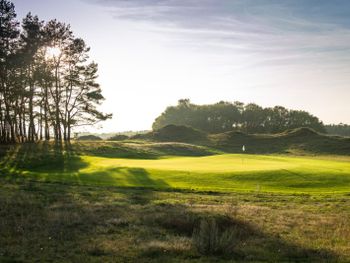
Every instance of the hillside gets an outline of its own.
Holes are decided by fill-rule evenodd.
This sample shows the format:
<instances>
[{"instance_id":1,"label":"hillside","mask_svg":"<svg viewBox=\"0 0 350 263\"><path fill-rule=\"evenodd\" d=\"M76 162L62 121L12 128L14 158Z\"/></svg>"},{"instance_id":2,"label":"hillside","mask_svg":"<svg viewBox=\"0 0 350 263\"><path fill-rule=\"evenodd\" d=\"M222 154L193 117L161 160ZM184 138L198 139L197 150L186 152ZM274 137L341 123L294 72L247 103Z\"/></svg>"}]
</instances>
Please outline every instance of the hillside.
<instances>
[{"instance_id":1,"label":"hillside","mask_svg":"<svg viewBox=\"0 0 350 263\"><path fill-rule=\"evenodd\" d=\"M299 128L290 130L277 134L248 134L236 131L232 131L223 133L210 135L192 128L184 126L169 125L161 129L146 134L134 136L132 139L137 139L148 140L158 142L181 142L202 145L222 151L232 153L238 153L242 152L242 146L245 145L246 153L279 153L283 154L287 153L296 154L323 154L350 155L350 138L321 134L309 128Z\"/></svg>"},{"instance_id":2,"label":"hillside","mask_svg":"<svg viewBox=\"0 0 350 263\"><path fill-rule=\"evenodd\" d=\"M83 135L85 136L81 136L76 139L79 141L101 141L102 139L103 138L93 135Z\"/></svg>"},{"instance_id":3,"label":"hillside","mask_svg":"<svg viewBox=\"0 0 350 263\"><path fill-rule=\"evenodd\" d=\"M211 142L214 147L233 153L242 151L242 146L245 145L246 151L249 153L289 153L304 154L302 153L324 154L350 155L350 138L345 138L337 136L330 136L318 133L311 129L307 128L296 128L298 129L289 130L285 132L273 135L268 135L246 134L238 132L230 132L219 134L209 136Z\"/></svg>"},{"instance_id":4,"label":"hillside","mask_svg":"<svg viewBox=\"0 0 350 263\"><path fill-rule=\"evenodd\" d=\"M179 142L196 143L203 142L207 141L207 134L201 131L192 128L187 126L168 125L162 128L145 134L141 134L133 136L132 139L141 139L154 141L169 142Z\"/></svg>"}]
</instances>

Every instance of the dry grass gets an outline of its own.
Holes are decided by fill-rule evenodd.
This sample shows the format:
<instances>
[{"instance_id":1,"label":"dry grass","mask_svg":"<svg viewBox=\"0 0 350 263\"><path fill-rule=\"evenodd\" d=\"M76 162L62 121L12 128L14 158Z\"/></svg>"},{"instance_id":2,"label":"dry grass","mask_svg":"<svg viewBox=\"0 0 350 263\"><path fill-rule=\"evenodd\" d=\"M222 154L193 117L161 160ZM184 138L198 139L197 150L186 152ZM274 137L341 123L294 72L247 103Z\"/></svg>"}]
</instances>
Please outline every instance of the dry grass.
<instances>
[{"instance_id":1,"label":"dry grass","mask_svg":"<svg viewBox=\"0 0 350 263\"><path fill-rule=\"evenodd\" d=\"M224 261L270 261L345 262L350 260L350 196L343 195L331 196L283 195L261 194L226 194L187 192L168 192L96 187L84 187L55 184L33 183L12 184L1 180L0 199L0 261L11 260L24 261L83 262L211 262L215 260ZM193 232L200 227L202 221L207 219L215 220L219 238L226 231L230 230L226 244L212 253L199 253L192 240Z\"/></svg>"}]
</instances>

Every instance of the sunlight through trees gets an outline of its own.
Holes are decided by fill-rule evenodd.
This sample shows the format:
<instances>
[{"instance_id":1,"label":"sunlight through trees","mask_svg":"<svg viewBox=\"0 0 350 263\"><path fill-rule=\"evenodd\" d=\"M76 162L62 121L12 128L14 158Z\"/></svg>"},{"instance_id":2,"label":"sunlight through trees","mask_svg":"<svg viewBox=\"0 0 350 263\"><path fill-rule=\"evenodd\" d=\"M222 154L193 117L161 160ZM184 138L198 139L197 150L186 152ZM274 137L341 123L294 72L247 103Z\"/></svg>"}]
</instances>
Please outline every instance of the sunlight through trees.
<instances>
[{"instance_id":1,"label":"sunlight through trees","mask_svg":"<svg viewBox=\"0 0 350 263\"><path fill-rule=\"evenodd\" d=\"M75 37L69 25L53 20L47 22L41 21L38 17L28 13L21 23L17 22L14 6L10 1L0 0L0 17L1 21L0 50L0 142L21 142L43 140L48 140L52 137L58 141L70 141L73 127L93 124L110 118L112 114L105 114L99 111L98 107L104 99L101 88L97 82L98 64L89 60L89 49L83 39Z\"/></svg>"}]
</instances>

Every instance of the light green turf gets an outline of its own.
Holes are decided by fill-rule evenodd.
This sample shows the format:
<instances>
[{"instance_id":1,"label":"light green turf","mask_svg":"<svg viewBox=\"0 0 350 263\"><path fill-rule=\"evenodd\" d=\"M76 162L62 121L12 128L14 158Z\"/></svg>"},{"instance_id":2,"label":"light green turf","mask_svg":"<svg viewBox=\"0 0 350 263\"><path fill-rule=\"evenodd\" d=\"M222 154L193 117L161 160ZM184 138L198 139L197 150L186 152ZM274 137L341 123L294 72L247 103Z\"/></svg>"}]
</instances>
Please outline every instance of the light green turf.
<instances>
[{"instance_id":1,"label":"light green turf","mask_svg":"<svg viewBox=\"0 0 350 263\"><path fill-rule=\"evenodd\" d=\"M175 188L214 191L258 191L298 193L339 193L350 192L350 159L346 157L342 158L326 158L279 156L225 154L205 157L171 157L153 160L108 158L87 156L81 156L80 165L69 164L63 171L50 170L50 171L30 169L20 172L28 177L48 181L60 181L68 183L77 183L86 185L93 184L129 187Z\"/></svg>"}]
</instances>

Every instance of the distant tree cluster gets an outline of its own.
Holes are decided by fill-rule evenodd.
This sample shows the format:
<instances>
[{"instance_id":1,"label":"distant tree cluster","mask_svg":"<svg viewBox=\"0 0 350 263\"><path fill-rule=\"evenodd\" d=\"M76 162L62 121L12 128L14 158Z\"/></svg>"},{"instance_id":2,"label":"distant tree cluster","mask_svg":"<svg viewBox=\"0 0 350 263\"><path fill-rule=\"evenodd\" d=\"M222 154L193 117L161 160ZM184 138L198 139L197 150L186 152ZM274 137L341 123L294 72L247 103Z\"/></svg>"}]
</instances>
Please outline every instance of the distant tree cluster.
<instances>
[{"instance_id":1,"label":"distant tree cluster","mask_svg":"<svg viewBox=\"0 0 350 263\"><path fill-rule=\"evenodd\" d=\"M336 124L326 125L325 128L328 134L334 135L345 136L349 136L350 138L350 125L346 124L343 124L342 123L335 125Z\"/></svg>"},{"instance_id":2,"label":"distant tree cluster","mask_svg":"<svg viewBox=\"0 0 350 263\"><path fill-rule=\"evenodd\" d=\"M302 127L308 127L320 132L326 132L323 123L316 117L305 111L290 110L281 106L277 106L270 108L264 108L254 103L246 104L239 102L226 102L222 101L218 103L209 105L197 105L192 103L187 99L178 100L178 105L169 107L157 118L153 124L153 129L156 130L170 124L191 126L192 127L210 133L219 133L228 131L237 130L249 133L276 133L295 128Z\"/></svg>"},{"instance_id":3,"label":"distant tree cluster","mask_svg":"<svg viewBox=\"0 0 350 263\"><path fill-rule=\"evenodd\" d=\"M10 1L0 0L0 141L4 143L9 142L30 142L38 140L48 140L53 137L56 141L70 140L73 127L96 123L112 116L98 111L97 107L104 98L101 93L101 88L96 82L98 67L96 63L89 61L89 49L83 40L74 36L69 25L53 20L45 22L29 13L20 24L16 19L15 7Z\"/></svg>"}]
</instances>

